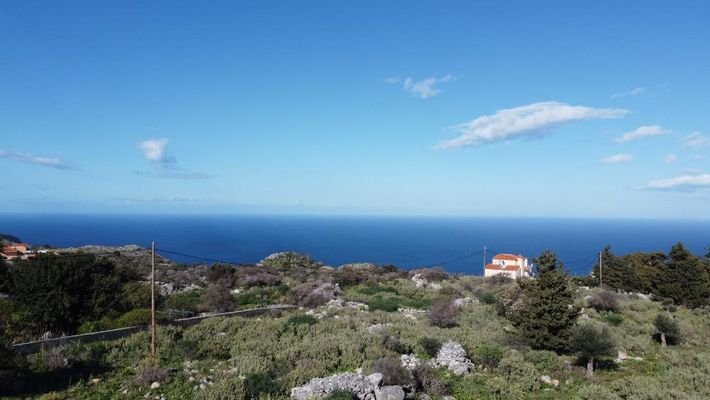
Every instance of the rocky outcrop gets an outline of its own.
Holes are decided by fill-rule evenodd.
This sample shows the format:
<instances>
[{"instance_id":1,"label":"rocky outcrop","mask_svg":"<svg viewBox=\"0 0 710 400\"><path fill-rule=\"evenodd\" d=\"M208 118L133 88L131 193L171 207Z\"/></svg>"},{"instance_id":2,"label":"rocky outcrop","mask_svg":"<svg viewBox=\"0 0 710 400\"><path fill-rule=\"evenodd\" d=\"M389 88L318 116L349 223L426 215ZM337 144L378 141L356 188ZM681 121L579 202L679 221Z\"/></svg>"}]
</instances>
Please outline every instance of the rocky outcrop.
<instances>
[{"instance_id":1,"label":"rocky outcrop","mask_svg":"<svg viewBox=\"0 0 710 400\"><path fill-rule=\"evenodd\" d=\"M411 280L415 283L416 287L421 288L427 288L431 289L438 290L442 288L441 284L433 282L430 282L426 279L425 279L421 273L417 273L412 276Z\"/></svg>"},{"instance_id":2,"label":"rocky outcrop","mask_svg":"<svg viewBox=\"0 0 710 400\"><path fill-rule=\"evenodd\" d=\"M375 396L376 400L404 400L405 396L403 389L399 386L384 386L375 390Z\"/></svg>"},{"instance_id":3,"label":"rocky outcrop","mask_svg":"<svg viewBox=\"0 0 710 400\"><path fill-rule=\"evenodd\" d=\"M447 368L456 375L463 375L468 373L474 369L474 365L468 357L463 347L458 343L454 341L448 341L442 346L433 362L435 366L439 366Z\"/></svg>"},{"instance_id":4,"label":"rocky outcrop","mask_svg":"<svg viewBox=\"0 0 710 400\"><path fill-rule=\"evenodd\" d=\"M421 365L421 360L418 358L413 354L408 354L410 355L403 354L400 358L401 362L401 366L406 369L411 371L415 369L420 365Z\"/></svg>"},{"instance_id":5,"label":"rocky outcrop","mask_svg":"<svg viewBox=\"0 0 710 400\"><path fill-rule=\"evenodd\" d=\"M342 373L323 378L314 378L304 385L299 387L294 387L291 391L291 399L298 400L306 400L322 398L336 391L348 391L361 400L378 400L382 399L397 400L402 400L404 397L402 391L402 397L377 397L377 392L381 392L381 396L395 396L396 390L388 386L380 388L383 378L382 374L377 373L367 376L360 373Z\"/></svg>"},{"instance_id":6,"label":"rocky outcrop","mask_svg":"<svg viewBox=\"0 0 710 400\"><path fill-rule=\"evenodd\" d=\"M455 307L462 308L469 304L477 303L479 301L470 297L465 297L463 298L454 299L453 304Z\"/></svg>"}]
</instances>

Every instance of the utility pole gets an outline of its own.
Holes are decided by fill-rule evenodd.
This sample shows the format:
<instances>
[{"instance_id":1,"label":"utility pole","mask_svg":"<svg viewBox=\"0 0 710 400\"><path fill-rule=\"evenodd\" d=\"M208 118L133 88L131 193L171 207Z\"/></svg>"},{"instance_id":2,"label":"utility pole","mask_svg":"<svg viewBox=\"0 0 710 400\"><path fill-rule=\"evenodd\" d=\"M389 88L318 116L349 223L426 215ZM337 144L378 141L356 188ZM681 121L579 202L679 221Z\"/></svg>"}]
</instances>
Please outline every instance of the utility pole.
<instances>
[{"instance_id":1,"label":"utility pole","mask_svg":"<svg viewBox=\"0 0 710 400\"><path fill-rule=\"evenodd\" d=\"M156 354L156 326L155 303L155 243L153 240L151 243L151 355L154 357Z\"/></svg>"},{"instance_id":2,"label":"utility pole","mask_svg":"<svg viewBox=\"0 0 710 400\"><path fill-rule=\"evenodd\" d=\"M485 276L485 271L486 261L487 255L486 257L487 248L484 244L483 249L483 268L482 273L483 271L483 276Z\"/></svg>"},{"instance_id":3,"label":"utility pole","mask_svg":"<svg viewBox=\"0 0 710 400\"><path fill-rule=\"evenodd\" d=\"M603 267L602 262L603 264L602 257L602 252L599 252L599 271L600 287L602 287L602 269Z\"/></svg>"}]
</instances>

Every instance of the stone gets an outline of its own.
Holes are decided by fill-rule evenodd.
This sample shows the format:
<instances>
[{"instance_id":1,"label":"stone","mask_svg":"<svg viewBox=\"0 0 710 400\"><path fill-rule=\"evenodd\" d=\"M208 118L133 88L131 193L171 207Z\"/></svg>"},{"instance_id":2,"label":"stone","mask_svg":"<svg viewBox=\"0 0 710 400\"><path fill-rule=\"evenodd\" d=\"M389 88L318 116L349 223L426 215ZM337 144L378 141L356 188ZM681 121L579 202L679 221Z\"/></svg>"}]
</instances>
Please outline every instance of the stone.
<instances>
[{"instance_id":1,"label":"stone","mask_svg":"<svg viewBox=\"0 0 710 400\"><path fill-rule=\"evenodd\" d=\"M152 382L152 384L150 386L151 389L156 389L160 387L160 383L156 381L157 382Z\"/></svg>"},{"instance_id":2,"label":"stone","mask_svg":"<svg viewBox=\"0 0 710 400\"><path fill-rule=\"evenodd\" d=\"M456 375L463 375L468 373L474 369L474 364L468 359L465 351L460 343L453 341L447 341L438 352L435 360L434 361L435 365L446 367Z\"/></svg>"},{"instance_id":3,"label":"stone","mask_svg":"<svg viewBox=\"0 0 710 400\"><path fill-rule=\"evenodd\" d=\"M341 390L348 391L358 398L364 400L374 394L378 387L372 382L379 380L378 374L372 374L376 376L365 376L361 373L342 373L323 378L316 378L312 379L306 384L302 386L292 388L290 397L295 400L308 400L310 399L324 397L333 392Z\"/></svg>"},{"instance_id":4,"label":"stone","mask_svg":"<svg viewBox=\"0 0 710 400\"><path fill-rule=\"evenodd\" d=\"M456 400L455 397L451 396L444 396L443 395L442 400Z\"/></svg>"},{"instance_id":5,"label":"stone","mask_svg":"<svg viewBox=\"0 0 710 400\"><path fill-rule=\"evenodd\" d=\"M415 369L419 366L421 365L421 360L413 354L409 354L409 355L404 354L400 356L401 364L401 366L406 369L411 371Z\"/></svg>"},{"instance_id":6,"label":"stone","mask_svg":"<svg viewBox=\"0 0 710 400\"><path fill-rule=\"evenodd\" d=\"M367 329L368 333L373 334L382 333L385 331L386 327L385 325L381 324L376 324L369 326Z\"/></svg>"},{"instance_id":7,"label":"stone","mask_svg":"<svg viewBox=\"0 0 710 400\"><path fill-rule=\"evenodd\" d=\"M375 390L375 400L404 400L405 396L403 389L399 386L384 386Z\"/></svg>"},{"instance_id":8,"label":"stone","mask_svg":"<svg viewBox=\"0 0 710 400\"><path fill-rule=\"evenodd\" d=\"M552 380L551 380L550 376L544 375L542 376L541 376L540 380L544 383L550 385L548 384L552 384Z\"/></svg>"},{"instance_id":9,"label":"stone","mask_svg":"<svg viewBox=\"0 0 710 400\"><path fill-rule=\"evenodd\" d=\"M558 387L560 383L561 382L557 379L552 379L551 382L552 385L556 387Z\"/></svg>"},{"instance_id":10,"label":"stone","mask_svg":"<svg viewBox=\"0 0 710 400\"><path fill-rule=\"evenodd\" d=\"M641 361L645 360L641 357L634 357L630 356L626 353L621 351L619 351L616 359L614 360L618 363L620 363L627 360Z\"/></svg>"},{"instance_id":11,"label":"stone","mask_svg":"<svg viewBox=\"0 0 710 400\"><path fill-rule=\"evenodd\" d=\"M383 374L379 373L374 373L372 374L367 376L368 380L375 386L378 387L380 386L382 382L384 377Z\"/></svg>"},{"instance_id":12,"label":"stone","mask_svg":"<svg viewBox=\"0 0 710 400\"><path fill-rule=\"evenodd\" d=\"M471 304L477 302L477 300L475 300L470 297L464 297L466 298L461 298L455 299L453 303L455 307L462 308L469 304Z\"/></svg>"}]
</instances>

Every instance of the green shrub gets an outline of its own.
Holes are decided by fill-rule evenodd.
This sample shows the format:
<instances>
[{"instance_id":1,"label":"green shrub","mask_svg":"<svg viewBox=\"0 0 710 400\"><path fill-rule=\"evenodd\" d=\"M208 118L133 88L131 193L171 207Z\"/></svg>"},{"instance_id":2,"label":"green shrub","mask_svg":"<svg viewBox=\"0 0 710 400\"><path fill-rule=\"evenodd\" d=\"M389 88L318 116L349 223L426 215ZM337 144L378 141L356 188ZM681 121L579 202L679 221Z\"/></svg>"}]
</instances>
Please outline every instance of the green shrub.
<instances>
[{"instance_id":1,"label":"green shrub","mask_svg":"<svg viewBox=\"0 0 710 400\"><path fill-rule=\"evenodd\" d=\"M484 292L480 294L479 299L482 303L487 304L495 304L496 302L496 297L494 293L492 292Z\"/></svg>"},{"instance_id":2,"label":"green shrub","mask_svg":"<svg viewBox=\"0 0 710 400\"><path fill-rule=\"evenodd\" d=\"M603 386L596 384L592 384L594 385L585 386L580 389L575 396L575 400L621 400L614 392Z\"/></svg>"},{"instance_id":3,"label":"green shrub","mask_svg":"<svg viewBox=\"0 0 710 400\"><path fill-rule=\"evenodd\" d=\"M388 312L394 312L398 310L401 305L398 298L394 297L384 297L377 295L370 300L367 304L370 311L375 311L380 310Z\"/></svg>"},{"instance_id":4,"label":"green shrub","mask_svg":"<svg viewBox=\"0 0 710 400\"><path fill-rule=\"evenodd\" d=\"M349 391L345 390L338 390L336 391L331 393L324 399L327 400L355 400L358 398Z\"/></svg>"},{"instance_id":5,"label":"green shrub","mask_svg":"<svg viewBox=\"0 0 710 400\"><path fill-rule=\"evenodd\" d=\"M530 350L524 354L524 360L533 364L538 371L549 374L551 373L560 371L562 366L559 356L554 352L546 350Z\"/></svg>"},{"instance_id":6,"label":"green shrub","mask_svg":"<svg viewBox=\"0 0 710 400\"><path fill-rule=\"evenodd\" d=\"M436 356L442 345L441 341L437 339L428 337L423 337L419 339L419 343L422 348L427 355L433 358Z\"/></svg>"},{"instance_id":7,"label":"green shrub","mask_svg":"<svg viewBox=\"0 0 710 400\"><path fill-rule=\"evenodd\" d=\"M385 293L389 293L398 294L398 291L394 288L390 286L380 285L367 285L357 289L357 293L358 292L365 295L373 296L377 294Z\"/></svg>"},{"instance_id":8,"label":"green shrub","mask_svg":"<svg viewBox=\"0 0 710 400\"><path fill-rule=\"evenodd\" d=\"M403 367L402 367L400 359L396 358L382 358L375 361L372 366L372 371L383 374L383 385L397 385L404 386L411 385L413 382L412 377L409 371Z\"/></svg>"},{"instance_id":9,"label":"green shrub","mask_svg":"<svg viewBox=\"0 0 710 400\"><path fill-rule=\"evenodd\" d=\"M618 313L612 312L608 312L604 317L605 320L611 324L615 326L619 326L623 321L624 319L623 315Z\"/></svg>"},{"instance_id":10,"label":"green shrub","mask_svg":"<svg viewBox=\"0 0 710 400\"><path fill-rule=\"evenodd\" d=\"M318 323L318 319L310 315L300 314L289 317L285 324L286 327L289 327L299 325L313 325Z\"/></svg>"},{"instance_id":11,"label":"green shrub","mask_svg":"<svg viewBox=\"0 0 710 400\"><path fill-rule=\"evenodd\" d=\"M163 303L163 309L189 311L195 313L199 311L200 299L203 290L190 290L185 292L175 293L166 297Z\"/></svg>"},{"instance_id":12,"label":"green shrub","mask_svg":"<svg viewBox=\"0 0 710 400\"><path fill-rule=\"evenodd\" d=\"M486 368L496 368L503 357L504 349L500 346L496 344L482 344L474 349L473 356L475 364L479 364Z\"/></svg>"},{"instance_id":13,"label":"green shrub","mask_svg":"<svg viewBox=\"0 0 710 400\"><path fill-rule=\"evenodd\" d=\"M442 328L450 328L457 325L457 317L460 311L460 308L456 306L449 300L445 300L435 303L427 315L432 325Z\"/></svg>"},{"instance_id":14,"label":"green shrub","mask_svg":"<svg viewBox=\"0 0 710 400\"><path fill-rule=\"evenodd\" d=\"M151 320L151 313L150 309L134 309L122 315L115 320L113 324L114 328L124 327L137 326L150 324Z\"/></svg>"}]
</instances>

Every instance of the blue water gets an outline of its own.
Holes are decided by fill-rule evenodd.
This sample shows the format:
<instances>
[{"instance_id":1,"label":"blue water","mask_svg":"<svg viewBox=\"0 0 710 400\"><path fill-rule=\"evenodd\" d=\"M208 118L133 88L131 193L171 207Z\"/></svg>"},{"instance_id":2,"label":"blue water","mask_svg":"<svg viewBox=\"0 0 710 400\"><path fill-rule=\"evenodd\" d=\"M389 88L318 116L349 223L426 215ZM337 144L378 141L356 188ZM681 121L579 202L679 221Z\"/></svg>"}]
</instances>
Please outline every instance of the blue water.
<instances>
[{"instance_id":1,"label":"blue water","mask_svg":"<svg viewBox=\"0 0 710 400\"><path fill-rule=\"evenodd\" d=\"M489 248L489 257L496 252L520 253L529 257L537 255L544 249L553 249L573 274L588 274L599 250L609 243L617 254L640 251L668 251L674 243L681 241L697 254L705 254L705 248L710 245L710 221L622 220L516 218L337 217L291 216L231 216L48 215L0 214L0 232L13 234L34 245L46 244L62 247L90 244L113 245L136 244L148 247L154 239L158 248L234 262L253 263L274 252L290 250L306 253L327 264L335 266L351 262L371 262L409 268L434 264L481 252L484 245ZM443 265L450 272L482 274L482 255L477 255ZM181 262L196 262L185 257L169 256Z\"/></svg>"}]
</instances>

